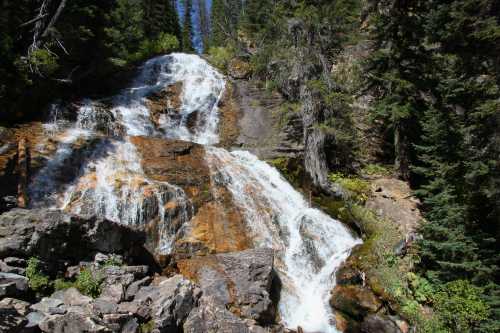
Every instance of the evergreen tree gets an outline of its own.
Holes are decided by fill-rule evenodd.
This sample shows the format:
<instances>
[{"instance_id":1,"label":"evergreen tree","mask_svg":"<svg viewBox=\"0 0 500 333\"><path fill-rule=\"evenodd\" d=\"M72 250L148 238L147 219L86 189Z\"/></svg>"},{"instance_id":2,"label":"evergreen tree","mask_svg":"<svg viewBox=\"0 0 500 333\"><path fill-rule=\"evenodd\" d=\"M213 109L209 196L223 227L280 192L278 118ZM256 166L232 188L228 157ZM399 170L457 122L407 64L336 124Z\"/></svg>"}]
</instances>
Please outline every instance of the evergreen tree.
<instances>
[{"instance_id":1,"label":"evergreen tree","mask_svg":"<svg viewBox=\"0 0 500 333\"><path fill-rule=\"evenodd\" d=\"M144 14L145 21L144 24L146 36L150 39L156 39L162 33L167 33L176 37L181 41L181 30L177 13L175 7L170 0L143 0Z\"/></svg>"},{"instance_id":2,"label":"evergreen tree","mask_svg":"<svg viewBox=\"0 0 500 333\"><path fill-rule=\"evenodd\" d=\"M190 52L194 51L192 43L193 38L192 25L192 4L191 0L184 0L184 16L182 32L182 41L181 45L184 52Z\"/></svg>"}]
</instances>

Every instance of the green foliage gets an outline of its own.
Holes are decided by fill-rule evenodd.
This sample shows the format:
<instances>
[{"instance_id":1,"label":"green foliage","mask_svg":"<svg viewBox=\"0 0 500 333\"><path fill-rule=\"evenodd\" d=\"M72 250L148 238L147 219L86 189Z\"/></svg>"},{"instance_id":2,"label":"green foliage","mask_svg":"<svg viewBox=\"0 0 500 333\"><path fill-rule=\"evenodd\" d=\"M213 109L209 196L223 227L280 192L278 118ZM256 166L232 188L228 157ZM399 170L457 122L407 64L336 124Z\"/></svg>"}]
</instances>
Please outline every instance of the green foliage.
<instances>
[{"instance_id":1,"label":"green foliage","mask_svg":"<svg viewBox=\"0 0 500 333\"><path fill-rule=\"evenodd\" d=\"M54 288L56 291L68 289L74 287L75 287L75 283L73 281L69 281L64 279L56 279L53 284Z\"/></svg>"},{"instance_id":2,"label":"green foliage","mask_svg":"<svg viewBox=\"0 0 500 333\"><path fill-rule=\"evenodd\" d=\"M208 58L211 64L223 71L227 71L228 66L230 62L235 56L235 51L230 45L225 47L211 47L208 51Z\"/></svg>"},{"instance_id":3,"label":"green foliage","mask_svg":"<svg viewBox=\"0 0 500 333\"><path fill-rule=\"evenodd\" d=\"M95 298L99 296L101 291L101 285L103 278L99 273L93 273L90 269L86 268L86 269L82 270L78 276L75 282L75 286L81 293L91 297Z\"/></svg>"},{"instance_id":4,"label":"green foliage","mask_svg":"<svg viewBox=\"0 0 500 333\"><path fill-rule=\"evenodd\" d=\"M107 45L115 56L121 59L128 60L133 59L138 47L144 39L144 29L142 24L144 19L144 14L141 2L140 0L117 0L116 6L109 16L111 26L104 29L107 36L108 41Z\"/></svg>"},{"instance_id":5,"label":"green foliage","mask_svg":"<svg viewBox=\"0 0 500 333\"><path fill-rule=\"evenodd\" d=\"M363 202L367 199L370 194L370 190L371 186L369 182L360 178L353 176L347 176L341 173L331 173L329 176L329 180L340 185L344 189L350 192L352 199L358 202Z\"/></svg>"},{"instance_id":6,"label":"green foliage","mask_svg":"<svg viewBox=\"0 0 500 333\"><path fill-rule=\"evenodd\" d=\"M362 168L361 172L363 175L372 176L387 176L391 174L391 170L387 167L379 164L367 164Z\"/></svg>"},{"instance_id":7,"label":"green foliage","mask_svg":"<svg viewBox=\"0 0 500 333\"><path fill-rule=\"evenodd\" d=\"M49 76L53 74L57 70L59 66L57 60L58 62L58 57L55 53L51 52L47 49L38 49L31 53L28 59L29 66L31 66L41 73L41 74L45 76Z\"/></svg>"},{"instance_id":8,"label":"green foliage","mask_svg":"<svg viewBox=\"0 0 500 333\"><path fill-rule=\"evenodd\" d=\"M436 293L433 298L435 308L439 315L448 326L455 332L469 332L480 326L480 322L486 320L489 315L489 308L481 298L482 290L476 287L466 280L457 280L448 283L442 286L441 290Z\"/></svg>"},{"instance_id":9,"label":"green foliage","mask_svg":"<svg viewBox=\"0 0 500 333\"><path fill-rule=\"evenodd\" d=\"M154 330L155 326L155 324L154 320L151 320L145 323L142 323L139 327L139 332L142 333L150 333Z\"/></svg>"},{"instance_id":10,"label":"green foliage","mask_svg":"<svg viewBox=\"0 0 500 333\"><path fill-rule=\"evenodd\" d=\"M106 266L121 266L123 265L123 261L119 258L115 256L110 256L104 263L103 265Z\"/></svg>"},{"instance_id":11,"label":"green foliage","mask_svg":"<svg viewBox=\"0 0 500 333\"><path fill-rule=\"evenodd\" d=\"M40 261L35 257L31 257L28 261L26 271L26 276L28 279L30 288L36 292L46 292L51 286L50 282L49 277L42 272L40 266Z\"/></svg>"}]
</instances>

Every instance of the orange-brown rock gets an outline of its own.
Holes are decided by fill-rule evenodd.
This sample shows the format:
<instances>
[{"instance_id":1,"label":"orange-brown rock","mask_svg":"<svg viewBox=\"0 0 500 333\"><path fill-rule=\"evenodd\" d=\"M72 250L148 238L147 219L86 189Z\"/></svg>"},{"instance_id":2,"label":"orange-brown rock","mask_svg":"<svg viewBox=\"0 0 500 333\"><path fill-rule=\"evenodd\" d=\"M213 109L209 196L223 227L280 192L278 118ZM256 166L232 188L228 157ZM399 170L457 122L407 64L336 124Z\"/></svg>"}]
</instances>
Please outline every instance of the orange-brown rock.
<instances>
[{"instance_id":1,"label":"orange-brown rock","mask_svg":"<svg viewBox=\"0 0 500 333\"><path fill-rule=\"evenodd\" d=\"M151 118L154 124L159 125L161 115L166 114L172 112L179 112L182 104L181 98L182 90L183 85L182 82L177 82L173 84L168 86L164 89L158 92L154 93L150 95L146 98L146 104L149 110L150 110Z\"/></svg>"},{"instance_id":2,"label":"orange-brown rock","mask_svg":"<svg viewBox=\"0 0 500 333\"><path fill-rule=\"evenodd\" d=\"M220 145L224 147L228 148L234 145L238 139L239 133L239 127L238 123L241 113L239 106L237 102L235 93L233 85L229 82L228 82L223 96L219 102L219 106L220 120L219 127Z\"/></svg>"},{"instance_id":3,"label":"orange-brown rock","mask_svg":"<svg viewBox=\"0 0 500 333\"><path fill-rule=\"evenodd\" d=\"M337 285L332 292L332 296L330 300L330 303L333 308L346 314L356 319L360 319L370 313L376 313L381 308L382 304L381 302L369 288L358 285Z\"/></svg>"},{"instance_id":4,"label":"orange-brown rock","mask_svg":"<svg viewBox=\"0 0 500 333\"><path fill-rule=\"evenodd\" d=\"M178 238L175 245L175 255L179 258L191 257L194 253L201 254L230 252L243 250L250 247L250 242L247 237L245 221L240 211L234 206L230 192L223 187L212 184L209 169L204 160L205 151L203 146L190 142L144 137L132 137L131 140L142 157L141 162L144 170L148 177L155 180L168 182L183 189L193 204L194 208L194 216Z\"/></svg>"}]
</instances>

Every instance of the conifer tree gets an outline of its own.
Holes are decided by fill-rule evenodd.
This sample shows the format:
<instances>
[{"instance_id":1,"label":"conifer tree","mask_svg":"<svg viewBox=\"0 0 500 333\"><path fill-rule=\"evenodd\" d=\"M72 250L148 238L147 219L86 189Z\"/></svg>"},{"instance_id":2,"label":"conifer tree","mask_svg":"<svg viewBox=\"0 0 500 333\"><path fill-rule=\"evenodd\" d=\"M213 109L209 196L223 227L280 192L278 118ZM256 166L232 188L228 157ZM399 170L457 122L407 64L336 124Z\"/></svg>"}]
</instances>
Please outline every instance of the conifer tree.
<instances>
[{"instance_id":1,"label":"conifer tree","mask_svg":"<svg viewBox=\"0 0 500 333\"><path fill-rule=\"evenodd\" d=\"M194 51L192 43L193 38L192 25L192 4L191 0L184 0L184 16L182 32L182 41L181 45L184 52L190 52Z\"/></svg>"}]
</instances>

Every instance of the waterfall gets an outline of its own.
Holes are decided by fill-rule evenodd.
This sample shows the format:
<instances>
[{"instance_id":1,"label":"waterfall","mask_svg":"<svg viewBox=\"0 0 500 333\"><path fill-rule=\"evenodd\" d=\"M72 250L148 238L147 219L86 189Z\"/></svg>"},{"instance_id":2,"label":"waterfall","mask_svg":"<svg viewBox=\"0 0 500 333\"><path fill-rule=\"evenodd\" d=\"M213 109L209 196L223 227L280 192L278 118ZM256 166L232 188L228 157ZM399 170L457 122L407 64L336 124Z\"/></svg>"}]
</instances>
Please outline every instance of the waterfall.
<instances>
[{"instance_id":1,"label":"waterfall","mask_svg":"<svg viewBox=\"0 0 500 333\"><path fill-rule=\"evenodd\" d=\"M279 309L282 320L287 327L294 328L300 326L307 332L336 332L330 321L332 314L328 303L329 294L333 287L335 271L347 257L351 248L359 243L342 224L317 209L311 208L302 195L293 188L281 175L277 170L247 151L235 151L231 152L218 148L210 148L208 152L208 160L213 169L219 172L230 190L237 205L243 208L247 222L256 246L272 247L278 252L276 267L283 284Z\"/></svg>"},{"instance_id":2,"label":"waterfall","mask_svg":"<svg viewBox=\"0 0 500 333\"><path fill-rule=\"evenodd\" d=\"M175 185L150 179L143 170L138 153L129 138L133 136L157 137L195 142L205 146L205 158L213 177L231 192L234 204L243 211L249 233L255 247L271 247L276 250L275 266L282 283L282 289L279 306L280 318L285 326L294 329L300 326L307 332L335 332L332 312L328 303L329 293L334 285L336 270L349 253L350 249L360 242L343 225L309 204L280 174L277 170L246 151L228 151L218 147L219 102L225 90L225 78L199 56L178 53L154 58L144 64L131 86L106 102L85 100L79 106L77 120L71 125L57 126L61 112L52 109L53 121L47 127L51 134L58 137L58 147L53 158L36 176L30 187L34 205L50 205L79 214L93 214L131 226L144 226L150 223L157 225L158 242L156 250L166 255L173 249L176 231L193 216L191 204L183 190ZM98 139L98 143L84 159L78 177L68 184L59 184L55 175L65 167L65 161L72 158L75 142L90 138ZM179 84L182 89L179 110L164 112L154 120L147 98L174 84Z\"/></svg>"}]
</instances>

